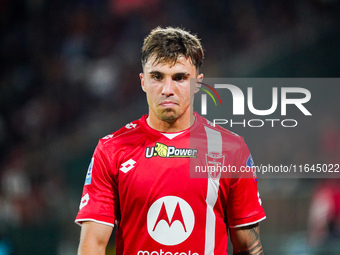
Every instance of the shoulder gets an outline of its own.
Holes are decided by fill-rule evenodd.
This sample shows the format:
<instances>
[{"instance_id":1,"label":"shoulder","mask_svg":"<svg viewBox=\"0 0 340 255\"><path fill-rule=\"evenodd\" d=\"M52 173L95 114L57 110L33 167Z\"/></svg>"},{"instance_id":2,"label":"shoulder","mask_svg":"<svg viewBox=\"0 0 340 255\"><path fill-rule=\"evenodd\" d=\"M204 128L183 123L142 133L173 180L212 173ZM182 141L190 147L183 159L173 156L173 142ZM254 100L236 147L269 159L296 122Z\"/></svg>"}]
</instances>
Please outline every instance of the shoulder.
<instances>
[{"instance_id":1,"label":"shoulder","mask_svg":"<svg viewBox=\"0 0 340 255\"><path fill-rule=\"evenodd\" d=\"M236 133L235 133L212 122L201 116L200 115L202 125L203 125L206 130L208 129L213 130L220 133L224 142L231 142L243 145L244 141L244 138Z\"/></svg>"},{"instance_id":2,"label":"shoulder","mask_svg":"<svg viewBox=\"0 0 340 255\"><path fill-rule=\"evenodd\" d=\"M106 147L110 147L113 145L122 145L132 143L136 140L136 136L140 136L143 133L140 128L140 120L135 120L124 125L123 127L116 131L101 138L98 143L98 147L104 148Z\"/></svg>"}]
</instances>

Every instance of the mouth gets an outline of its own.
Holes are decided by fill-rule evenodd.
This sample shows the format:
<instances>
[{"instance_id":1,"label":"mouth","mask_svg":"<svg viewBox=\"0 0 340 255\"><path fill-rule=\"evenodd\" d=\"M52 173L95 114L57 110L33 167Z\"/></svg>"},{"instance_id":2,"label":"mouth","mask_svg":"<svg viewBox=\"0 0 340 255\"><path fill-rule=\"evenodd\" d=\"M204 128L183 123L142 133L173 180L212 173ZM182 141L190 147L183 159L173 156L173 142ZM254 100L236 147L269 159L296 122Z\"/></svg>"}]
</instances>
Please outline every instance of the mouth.
<instances>
[{"instance_id":1,"label":"mouth","mask_svg":"<svg viewBox=\"0 0 340 255\"><path fill-rule=\"evenodd\" d=\"M166 101L161 102L159 105L167 108L176 106L177 105L179 104L175 103L177 102L171 101L166 100Z\"/></svg>"}]
</instances>

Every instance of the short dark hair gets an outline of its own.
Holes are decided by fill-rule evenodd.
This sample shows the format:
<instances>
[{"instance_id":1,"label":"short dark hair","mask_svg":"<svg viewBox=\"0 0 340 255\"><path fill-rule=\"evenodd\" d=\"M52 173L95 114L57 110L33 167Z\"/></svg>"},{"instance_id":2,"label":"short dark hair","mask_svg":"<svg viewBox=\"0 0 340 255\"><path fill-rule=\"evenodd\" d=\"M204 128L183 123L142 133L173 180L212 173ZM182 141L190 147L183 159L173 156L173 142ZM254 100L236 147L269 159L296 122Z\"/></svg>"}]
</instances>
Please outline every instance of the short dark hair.
<instances>
[{"instance_id":1,"label":"short dark hair","mask_svg":"<svg viewBox=\"0 0 340 255\"><path fill-rule=\"evenodd\" d=\"M174 66L177 62L179 57L182 55L187 59L189 58L198 71L202 65L204 57L204 53L203 48L198 37L183 29L170 27L165 28L157 27L151 31L149 35L144 39L142 50L142 65L144 70L145 65L149 58L155 55L155 63L169 62Z\"/></svg>"}]
</instances>

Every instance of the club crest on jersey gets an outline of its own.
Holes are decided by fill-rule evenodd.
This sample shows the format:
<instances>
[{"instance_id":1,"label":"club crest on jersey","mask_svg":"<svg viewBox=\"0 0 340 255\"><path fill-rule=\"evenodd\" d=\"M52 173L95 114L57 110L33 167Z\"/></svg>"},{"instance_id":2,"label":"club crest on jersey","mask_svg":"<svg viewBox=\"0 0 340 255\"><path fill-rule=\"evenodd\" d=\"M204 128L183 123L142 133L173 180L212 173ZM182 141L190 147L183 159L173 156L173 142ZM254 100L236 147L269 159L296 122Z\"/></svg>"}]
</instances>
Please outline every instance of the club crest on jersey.
<instances>
[{"instance_id":1,"label":"club crest on jersey","mask_svg":"<svg viewBox=\"0 0 340 255\"><path fill-rule=\"evenodd\" d=\"M165 158L174 158L172 157L179 158L196 158L196 154L198 151L197 149L183 148L177 148L173 146L168 146L164 144L158 142L152 147L147 147L145 153L145 157L148 158L156 157L157 156Z\"/></svg>"},{"instance_id":2,"label":"club crest on jersey","mask_svg":"<svg viewBox=\"0 0 340 255\"><path fill-rule=\"evenodd\" d=\"M220 153L216 152L210 152L206 154L206 162L208 170L209 175L212 179L216 180L217 179L221 176L221 171L224 165L225 157L225 156Z\"/></svg>"}]
</instances>

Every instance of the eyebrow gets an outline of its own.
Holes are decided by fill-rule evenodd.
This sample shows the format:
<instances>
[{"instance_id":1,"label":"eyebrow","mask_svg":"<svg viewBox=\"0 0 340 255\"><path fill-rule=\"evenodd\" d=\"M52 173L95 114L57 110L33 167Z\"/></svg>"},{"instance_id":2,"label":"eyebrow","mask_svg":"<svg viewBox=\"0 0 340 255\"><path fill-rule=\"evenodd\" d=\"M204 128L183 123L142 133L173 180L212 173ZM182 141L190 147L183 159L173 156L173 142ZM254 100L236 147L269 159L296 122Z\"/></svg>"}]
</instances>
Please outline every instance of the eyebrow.
<instances>
[{"instance_id":1,"label":"eyebrow","mask_svg":"<svg viewBox=\"0 0 340 255\"><path fill-rule=\"evenodd\" d=\"M172 76L186 76L186 77L190 76L190 73L184 72L179 72L181 73L176 73Z\"/></svg>"},{"instance_id":2,"label":"eyebrow","mask_svg":"<svg viewBox=\"0 0 340 255\"><path fill-rule=\"evenodd\" d=\"M178 72L180 73L175 73L170 76L190 76L190 73L186 72ZM159 74L163 75L165 74L159 71L150 71L149 74Z\"/></svg>"},{"instance_id":3,"label":"eyebrow","mask_svg":"<svg viewBox=\"0 0 340 255\"><path fill-rule=\"evenodd\" d=\"M162 72L156 71L150 71L149 74L164 74Z\"/></svg>"}]
</instances>

